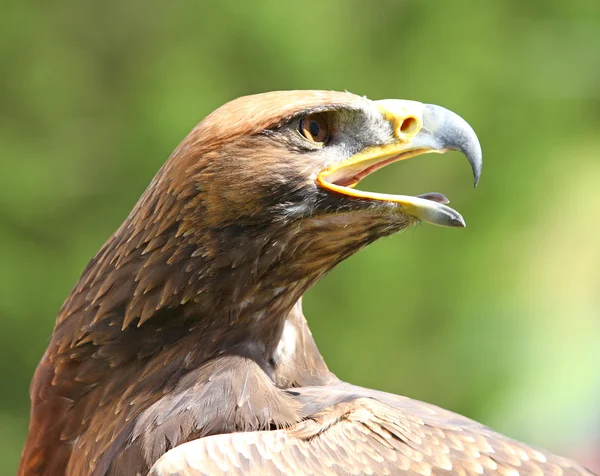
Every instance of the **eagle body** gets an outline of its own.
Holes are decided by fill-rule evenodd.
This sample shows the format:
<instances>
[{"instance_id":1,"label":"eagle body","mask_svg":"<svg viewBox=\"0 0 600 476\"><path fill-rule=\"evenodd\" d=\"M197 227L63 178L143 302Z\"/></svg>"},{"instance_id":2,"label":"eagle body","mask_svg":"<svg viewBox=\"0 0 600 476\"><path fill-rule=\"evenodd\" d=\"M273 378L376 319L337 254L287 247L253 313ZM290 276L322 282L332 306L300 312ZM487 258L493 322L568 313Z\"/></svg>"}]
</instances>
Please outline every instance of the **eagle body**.
<instances>
[{"instance_id":1,"label":"eagle body","mask_svg":"<svg viewBox=\"0 0 600 476\"><path fill-rule=\"evenodd\" d=\"M409 101L374 101L347 93L319 91L284 91L241 98L228 103L205 118L174 151L122 225L91 260L59 312L51 340L31 384L31 423L19 470L19 475L246 474L477 474L589 474L576 463L504 437L471 420L428 404L343 383L328 369L315 344L301 309L302 294L338 263L374 241L422 221L447 226L465 226L461 216L446 205L447 199L439 193L414 197L363 192L354 187L364 176L391 162L433 151L461 150L468 158L478 181L482 156L476 137L464 120L442 108Z\"/></svg>"}]
</instances>

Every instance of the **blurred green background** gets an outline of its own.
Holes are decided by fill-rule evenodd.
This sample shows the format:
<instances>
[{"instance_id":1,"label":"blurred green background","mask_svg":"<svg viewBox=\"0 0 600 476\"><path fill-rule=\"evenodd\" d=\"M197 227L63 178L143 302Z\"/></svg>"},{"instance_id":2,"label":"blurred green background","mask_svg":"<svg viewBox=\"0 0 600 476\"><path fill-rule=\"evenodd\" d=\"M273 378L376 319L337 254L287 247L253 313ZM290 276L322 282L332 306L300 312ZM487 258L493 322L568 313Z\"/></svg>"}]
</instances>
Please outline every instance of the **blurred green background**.
<instances>
[{"instance_id":1,"label":"blurred green background","mask_svg":"<svg viewBox=\"0 0 600 476\"><path fill-rule=\"evenodd\" d=\"M434 155L396 165L364 181L364 189L409 194L444 191L469 224L464 230L422 226L377 243L340 265L305 297L305 313L330 368L342 379L428 401L472 417L508 435L577 458L600 471L600 41L600 4L597 0L397 1L212 2L22 2L4 0L0 22L0 368L3 380L0 405L0 459L6 475L15 471L28 424L30 377L47 344L58 309L90 258L124 219L156 171L191 128L214 108L240 95L280 89L344 89L373 98L409 98L442 105L463 115L478 133L484 150L484 170L479 188L473 192L468 164L456 154Z\"/></svg>"}]
</instances>

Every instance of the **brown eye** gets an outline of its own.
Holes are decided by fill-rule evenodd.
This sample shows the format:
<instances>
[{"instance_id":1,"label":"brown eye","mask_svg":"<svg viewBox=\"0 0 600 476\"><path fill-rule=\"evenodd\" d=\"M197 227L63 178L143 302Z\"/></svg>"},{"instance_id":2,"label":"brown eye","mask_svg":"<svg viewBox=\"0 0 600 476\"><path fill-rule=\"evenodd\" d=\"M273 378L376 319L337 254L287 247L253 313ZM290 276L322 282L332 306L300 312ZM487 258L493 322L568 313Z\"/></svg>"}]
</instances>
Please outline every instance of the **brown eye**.
<instances>
[{"instance_id":1,"label":"brown eye","mask_svg":"<svg viewBox=\"0 0 600 476\"><path fill-rule=\"evenodd\" d=\"M329 130L325 114L321 113L317 113L308 116L300 121L299 126L299 132L307 139L312 142L321 144L326 142L329 137Z\"/></svg>"}]
</instances>

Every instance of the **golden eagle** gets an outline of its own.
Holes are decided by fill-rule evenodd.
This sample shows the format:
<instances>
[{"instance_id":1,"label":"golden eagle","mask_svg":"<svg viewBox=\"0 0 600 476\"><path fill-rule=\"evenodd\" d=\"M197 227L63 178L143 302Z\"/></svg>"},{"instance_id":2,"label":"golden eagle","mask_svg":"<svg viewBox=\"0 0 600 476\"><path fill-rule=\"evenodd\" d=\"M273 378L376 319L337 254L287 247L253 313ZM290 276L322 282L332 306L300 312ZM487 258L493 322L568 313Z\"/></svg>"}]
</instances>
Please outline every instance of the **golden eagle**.
<instances>
[{"instance_id":1,"label":"golden eagle","mask_svg":"<svg viewBox=\"0 0 600 476\"><path fill-rule=\"evenodd\" d=\"M504 437L481 424L432 405L342 382L328 370L313 340L300 306L302 295L330 269L371 242L422 221L445 226L465 226L461 215L447 206L447 199L437 192L416 197L365 192L354 188L362 178L390 163L429 152L462 151L470 162L477 183L481 168L481 150L474 131L462 118L441 107L403 100L374 101L348 93L320 91L285 91L238 98L210 114L188 135L157 174L124 223L91 260L60 311L49 346L38 367L31 386L31 426L19 469L19 475L95 475L298 474L586 474L586 470L576 463Z\"/></svg>"}]
</instances>

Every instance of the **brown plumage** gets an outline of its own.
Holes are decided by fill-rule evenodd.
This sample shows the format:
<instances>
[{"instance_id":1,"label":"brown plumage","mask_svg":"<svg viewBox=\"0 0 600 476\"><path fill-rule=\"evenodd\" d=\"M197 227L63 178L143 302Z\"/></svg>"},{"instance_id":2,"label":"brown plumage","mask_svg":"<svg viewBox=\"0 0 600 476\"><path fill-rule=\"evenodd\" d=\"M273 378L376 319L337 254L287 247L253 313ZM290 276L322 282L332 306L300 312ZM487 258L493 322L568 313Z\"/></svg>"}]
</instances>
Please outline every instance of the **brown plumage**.
<instances>
[{"instance_id":1,"label":"brown plumage","mask_svg":"<svg viewBox=\"0 0 600 476\"><path fill-rule=\"evenodd\" d=\"M292 474L475 473L487 470L533 474L585 474L586 470L574 463L510 440L477 423L431 405L342 383L328 370L312 338L301 309L301 297L306 290L336 264L378 238L394 233L420 220L448 226L463 226L461 215L445 206L445 196L431 193L421 197L383 196L349 188L365 176L386 163L430 151L456 149L465 152L478 179L481 162L480 149L473 131L457 116L439 107L399 101L374 102L345 92L289 91L246 97L230 102L204 119L181 143L150 184L127 219L90 262L59 312L50 344L37 369L31 387L32 409L30 429L20 466L19 475L146 474L152 467L152 474L287 473Z\"/></svg>"}]
</instances>

